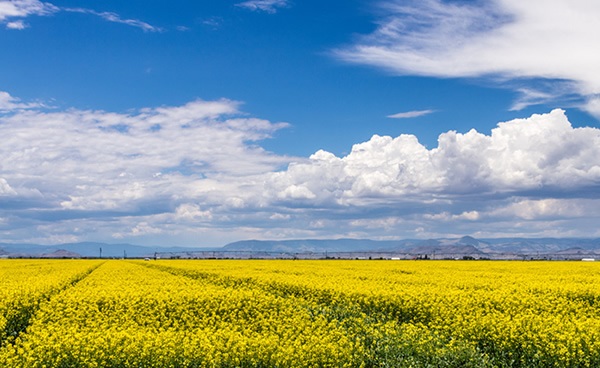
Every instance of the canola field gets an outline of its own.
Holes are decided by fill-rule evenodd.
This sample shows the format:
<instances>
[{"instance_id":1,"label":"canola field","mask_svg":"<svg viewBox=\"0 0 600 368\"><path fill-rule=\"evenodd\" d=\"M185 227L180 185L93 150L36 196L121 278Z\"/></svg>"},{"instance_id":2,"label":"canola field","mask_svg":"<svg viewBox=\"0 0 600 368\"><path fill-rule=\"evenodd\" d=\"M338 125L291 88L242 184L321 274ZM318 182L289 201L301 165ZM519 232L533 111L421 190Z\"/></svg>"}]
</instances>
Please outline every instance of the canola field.
<instances>
[{"instance_id":1,"label":"canola field","mask_svg":"<svg viewBox=\"0 0 600 368\"><path fill-rule=\"evenodd\" d=\"M5 367L600 367L600 264L588 262L417 261L167 260L0 260L0 366Z\"/></svg>"}]
</instances>

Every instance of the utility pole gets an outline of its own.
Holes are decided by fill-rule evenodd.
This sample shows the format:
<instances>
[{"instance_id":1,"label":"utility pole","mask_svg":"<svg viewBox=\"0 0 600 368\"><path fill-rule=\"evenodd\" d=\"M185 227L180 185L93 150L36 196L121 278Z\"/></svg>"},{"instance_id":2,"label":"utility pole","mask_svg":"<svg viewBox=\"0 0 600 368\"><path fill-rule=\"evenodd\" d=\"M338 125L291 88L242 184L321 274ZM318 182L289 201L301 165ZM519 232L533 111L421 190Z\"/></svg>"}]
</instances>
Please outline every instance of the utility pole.
<instances>
[{"instance_id":1,"label":"utility pole","mask_svg":"<svg viewBox=\"0 0 600 368\"><path fill-rule=\"evenodd\" d=\"M99 250L99 258L102 258L102 247L100 247Z\"/></svg>"}]
</instances>

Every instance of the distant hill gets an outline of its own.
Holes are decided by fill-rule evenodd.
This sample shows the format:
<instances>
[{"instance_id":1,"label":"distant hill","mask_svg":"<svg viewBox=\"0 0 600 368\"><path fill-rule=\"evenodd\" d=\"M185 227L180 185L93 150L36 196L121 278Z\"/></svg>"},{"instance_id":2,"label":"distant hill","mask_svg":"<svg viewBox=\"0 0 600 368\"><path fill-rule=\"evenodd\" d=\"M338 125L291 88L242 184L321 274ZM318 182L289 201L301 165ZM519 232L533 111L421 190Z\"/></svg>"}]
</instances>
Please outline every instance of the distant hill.
<instances>
[{"instance_id":1,"label":"distant hill","mask_svg":"<svg viewBox=\"0 0 600 368\"><path fill-rule=\"evenodd\" d=\"M40 255L40 258L81 258L80 254L62 249L57 250L50 253L44 253Z\"/></svg>"},{"instance_id":2,"label":"distant hill","mask_svg":"<svg viewBox=\"0 0 600 368\"><path fill-rule=\"evenodd\" d=\"M464 257L502 259L546 258L551 259L600 258L600 239L578 238L515 238L477 239L470 236L457 238L387 240L353 239L308 239L286 240L247 240L230 243L221 247L201 248L152 246L144 246L129 244L111 244L88 242L47 245L0 243L0 257L79 258L79 257L130 258L154 257L155 252L161 258L180 257L186 258L201 257L226 258L233 255L250 258L259 253L268 258L284 254L291 257L301 254L324 254L350 258L371 256L375 257L428 258L460 258Z\"/></svg>"},{"instance_id":3,"label":"distant hill","mask_svg":"<svg viewBox=\"0 0 600 368\"><path fill-rule=\"evenodd\" d=\"M447 238L418 240L412 239L388 241L381 241L365 239L312 239L290 240L249 240L236 242L225 245L221 250L232 251L262 252L307 253L344 252L369 253L375 256L380 253L389 255L393 254L409 256L425 256L439 258L455 258L464 257L501 259L540 258L550 258L554 259L587 257L600 255L600 239L546 238L523 238L477 239L470 236L466 236L458 238Z\"/></svg>"},{"instance_id":4,"label":"distant hill","mask_svg":"<svg viewBox=\"0 0 600 368\"><path fill-rule=\"evenodd\" d=\"M0 250L4 250L4 254L0 253L0 256L19 257L46 257L52 254L60 254L59 251L62 251L66 258L92 257L115 258L120 258L127 257L134 258L153 257L155 252L178 252L204 250L205 248L145 246L126 244L111 244L92 242L81 242L79 243L69 243L53 245L22 244L0 243Z\"/></svg>"}]
</instances>

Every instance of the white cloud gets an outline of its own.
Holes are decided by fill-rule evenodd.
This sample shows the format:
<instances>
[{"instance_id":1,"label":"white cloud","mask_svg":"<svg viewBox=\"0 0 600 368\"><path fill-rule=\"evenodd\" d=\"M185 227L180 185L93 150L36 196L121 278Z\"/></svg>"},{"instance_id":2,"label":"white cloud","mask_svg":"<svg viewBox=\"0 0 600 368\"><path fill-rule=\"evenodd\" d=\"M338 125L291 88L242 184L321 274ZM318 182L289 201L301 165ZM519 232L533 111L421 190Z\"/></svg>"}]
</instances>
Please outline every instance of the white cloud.
<instances>
[{"instance_id":1,"label":"white cloud","mask_svg":"<svg viewBox=\"0 0 600 368\"><path fill-rule=\"evenodd\" d=\"M600 94L597 95L589 97L588 101L587 102L583 107L584 110L595 116L600 116Z\"/></svg>"},{"instance_id":2,"label":"white cloud","mask_svg":"<svg viewBox=\"0 0 600 368\"><path fill-rule=\"evenodd\" d=\"M249 0L241 3L237 3L236 6L248 9L255 11L262 11L271 14L277 13L278 8L284 8L290 5L287 0Z\"/></svg>"},{"instance_id":3,"label":"white cloud","mask_svg":"<svg viewBox=\"0 0 600 368\"><path fill-rule=\"evenodd\" d=\"M177 220L193 221L212 220L212 213L209 211L202 211L198 205L186 203L179 206L175 211L175 216Z\"/></svg>"},{"instance_id":4,"label":"white cloud","mask_svg":"<svg viewBox=\"0 0 600 368\"><path fill-rule=\"evenodd\" d=\"M432 113L436 111L433 110L415 110L413 111L403 112L390 115L386 116L389 118L399 119L403 119L419 117L427 115Z\"/></svg>"},{"instance_id":5,"label":"white cloud","mask_svg":"<svg viewBox=\"0 0 600 368\"><path fill-rule=\"evenodd\" d=\"M15 190L11 187L5 179L0 177L0 196L4 196L15 195L17 194Z\"/></svg>"},{"instance_id":6,"label":"white cloud","mask_svg":"<svg viewBox=\"0 0 600 368\"><path fill-rule=\"evenodd\" d=\"M278 156L263 149L258 144L289 125L251 117L239 111L240 103L225 99L213 101L196 100L180 106L149 107L128 114L74 109L48 112L4 93L4 113L0 115L0 194L2 198L0 238L19 241L75 237L80 240L126 241L151 243L180 241L196 245L199 238L214 245L241 238L332 237L355 236L381 238L483 232L488 234L525 233L531 223L531 234L539 235L562 229L572 235L589 234L600 214L594 199L600 187L600 129L573 128L562 110L498 124L488 136L473 130L466 133L448 132L439 136L439 146L429 150L410 134L396 137L374 136L368 141L354 145L350 153L342 158L321 149L308 158Z\"/></svg>"},{"instance_id":7,"label":"white cloud","mask_svg":"<svg viewBox=\"0 0 600 368\"><path fill-rule=\"evenodd\" d=\"M288 220L292 217L288 214L275 213L268 218L271 220Z\"/></svg>"},{"instance_id":8,"label":"white cloud","mask_svg":"<svg viewBox=\"0 0 600 368\"><path fill-rule=\"evenodd\" d=\"M222 175L233 178L274 170L287 162L286 158L273 155L252 144L287 126L283 123L271 123L258 119L239 118L238 103L230 100L207 101L197 100L182 106L145 109L133 114L118 114L100 111L71 110L59 112L17 111L0 119L0 135L4 137L0 146L0 152L3 158L1 176L22 188L33 188L44 194L47 200L56 203L57 209L86 211L99 210L133 210L142 202L177 197L227 189L228 184L216 182L210 178Z\"/></svg>"},{"instance_id":9,"label":"white cloud","mask_svg":"<svg viewBox=\"0 0 600 368\"><path fill-rule=\"evenodd\" d=\"M561 218L568 217L572 218L585 217L592 213L599 213L599 200L595 199L571 199L548 198L544 199L526 199L517 201L494 211L494 215L505 217L514 217L529 220L544 218Z\"/></svg>"},{"instance_id":10,"label":"white cloud","mask_svg":"<svg viewBox=\"0 0 600 368\"><path fill-rule=\"evenodd\" d=\"M9 29L22 30L26 28L27 28L27 26L22 20L18 20L18 21L9 22L6 24L6 28Z\"/></svg>"},{"instance_id":11,"label":"white cloud","mask_svg":"<svg viewBox=\"0 0 600 368\"><path fill-rule=\"evenodd\" d=\"M123 19L119 14L112 12L101 12L86 8L64 8L58 7L48 2L44 2L37 0L2 0L0 3L0 22L7 21L5 26L9 29L20 30L27 28L27 24L21 19L31 16L49 16L61 11L76 13L91 14L110 22L124 24L139 28L146 32L160 32L162 29L137 19Z\"/></svg>"},{"instance_id":12,"label":"white cloud","mask_svg":"<svg viewBox=\"0 0 600 368\"><path fill-rule=\"evenodd\" d=\"M12 96L8 93L0 90L0 113L4 112L4 113L15 110L33 109L43 107L43 104L30 102L31 103L24 103L19 99Z\"/></svg>"},{"instance_id":13,"label":"white cloud","mask_svg":"<svg viewBox=\"0 0 600 368\"><path fill-rule=\"evenodd\" d=\"M390 0L381 4L382 14L376 31L362 38L353 46L335 51L339 57L350 62L372 65L384 68L397 74L442 77L471 77L492 76L507 80L518 78L541 78L551 80L572 81L571 90L588 100L600 92L600 76L597 72L597 67L600 63L600 53L596 52L597 36L600 32L600 23L596 17L600 12L600 3L586 0L495 0L484 2L448 2L440 0ZM556 95L546 96L524 92L528 98L512 107L517 109L526 104L541 102L546 98L555 99ZM552 91L560 94L565 92Z\"/></svg>"},{"instance_id":14,"label":"white cloud","mask_svg":"<svg viewBox=\"0 0 600 368\"><path fill-rule=\"evenodd\" d=\"M137 19L124 19L120 17L117 13L111 12L99 12L91 9L83 8L63 8L64 11L78 13L95 15L105 20L110 22L128 25L134 27L141 29L146 32L160 32L163 30L159 27L153 26L147 23Z\"/></svg>"},{"instance_id":15,"label":"white cloud","mask_svg":"<svg viewBox=\"0 0 600 368\"><path fill-rule=\"evenodd\" d=\"M281 199L292 199L296 200L303 199L313 199L317 196L313 193L305 186L292 184L284 189L284 190L278 193L278 197Z\"/></svg>"},{"instance_id":16,"label":"white cloud","mask_svg":"<svg viewBox=\"0 0 600 368\"><path fill-rule=\"evenodd\" d=\"M374 136L370 141L355 145L347 156L339 158L327 152L319 151L307 162L290 165L287 171L273 174L271 184L276 197L282 198L302 187L314 194L316 199L324 203L336 203L342 205L366 205L413 201L424 201L424 198L443 199L474 195L495 197L508 197L531 191L551 196L553 191L577 192L586 188L597 188L600 184L600 130L592 128L573 128L562 110L555 110L550 113L498 124L489 136L472 130L465 134L450 131L439 136L439 147L429 150L419 143L413 135L402 135L397 138Z\"/></svg>"},{"instance_id":17,"label":"white cloud","mask_svg":"<svg viewBox=\"0 0 600 368\"><path fill-rule=\"evenodd\" d=\"M128 231L123 233L119 232L111 234L114 239L122 239L126 237L137 237L160 234L164 232L164 230L152 226L146 222L140 222L134 226Z\"/></svg>"},{"instance_id":18,"label":"white cloud","mask_svg":"<svg viewBox=\"0 0 600 368\"><path fill-rule=\"evenodd\" d=\"M439 213L433 214L425 214L422 216L426 219L440 221L451 221L464 220L475 221L481 219L481 215L478 211L472 210L474 211L463 212L460 214L453 214L446 212Z\"/></svg>"},{"instance_id":19,"label":"white cloud","mask_svg":"<svg viewBox=\"0 0 600 368\"><path fill-rule=\"evenodd\" d=\"M41 237L32 237L24 239L28 243L45 245L49 245L67 243L73 243L81 241L81 238L75 235L69 234L51 234ZM41 226L37 229L42 233L46 233L46 231L52 231L50 227Z\"/></svg>"},{"instance_id":20,"label":"white cloud","mask_svg":"<svg viewBox=\"0 0 600 368\"><path fill-rule=\"evenodd\" d=\"M555 96L550 93L531 89L527 88L519 88L517 91L520 95L517 101L514 102L510 109L512 111L518 111L523 109L529 106L539 104L551 99Z\"/></svg>"},{"instance_id":21,"label":"white cloud","mask_svg":"<svg viewBox=\"0 0 600 368\"><path fill-rule=\"evenodd\" d=\"M399 217L384 217L386 218L370 219L362 219L349 221L351 226L365 229L377 229L379 228L388 230L388 231L396 228L404 222L405 220Z\"/></svg>"},{"instance_id":22,"label":"white cloud","mask_svg":"<svg viewBox=\"0 0 600 368\"><path fill-rule=\"evenodd\" d=\"M58 8L50 3L44 2L37 0L4 0L0 2L0 21L4 21L11 18L23 18L32 15L45 16L57 12Z\"/></svg>"}]
</instances>

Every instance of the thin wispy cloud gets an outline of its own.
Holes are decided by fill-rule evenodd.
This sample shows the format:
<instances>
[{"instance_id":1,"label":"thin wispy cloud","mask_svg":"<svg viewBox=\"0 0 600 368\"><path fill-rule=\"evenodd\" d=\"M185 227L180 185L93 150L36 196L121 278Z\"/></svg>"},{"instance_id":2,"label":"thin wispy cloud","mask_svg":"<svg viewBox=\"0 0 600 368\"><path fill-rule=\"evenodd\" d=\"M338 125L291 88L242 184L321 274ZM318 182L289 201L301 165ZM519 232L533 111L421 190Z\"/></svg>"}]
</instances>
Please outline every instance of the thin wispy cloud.
<instances>
[{"instance_id":1,"label":"thin wispy cloud","mask_svg":"<svg viewBox=\"0 0 600 368\"><path fill-rule=\"evenodd\" d=\"M222 27L224 20L222 17L213 16L202 20L201 23L204 26L209 28L213 30L216 30Z\"/></svg>"},{"instance_id":2,"label":"thin wispy cloud","mask_svg":"<svg viewBox=\"0 0 600 368\"><path fill-rule=\"evenodd\" d=\"M600 112L594 108L600 92L600 74L596 71L600 61L600 55L597 51L597 36L600 32L600 23L596 19L600 11L600 3L586 0L534 0L525 2L518 0L498 0L483 2L448 2L440 0L401 0L381 2L382 13L376 31L359 39L354 45L334 51L338 57L349 62L377 66L396 74L441 77L492 77L503 86L506 81L528 78L563 82L570 81L571 93L579 94L582 108L600 117ZM512 108L559 98L562 93L557 90L557 94L532 96L529 92L525 99Z\"/></svg>"},{"instance_id":3,"label":"thin wispy cloud","mask_svg":"<svg viewBox=\"0 0 600 368\"><path fill-rule=\"evenodd\" d=\"M109 22L124 24L141 29L146 32L159 32L163 29L151 25L138 19L123 19L119 14L112 12L101 12L86 8L62 8L54 5L48 2L42 2L38 0L4 0L0 2L0 22L6 22L6 28L16 30L23 30L29 26L23 20L31 16L49 16L61 11L76 13L90 14L101 18Z\"/></svg>"},{"instance_id":4,"label":"thin wispy cloud","mask_svg":"<svg viewBox=\"0 0 600 368\"><path fill-rule=\"evenodd\" d=\"M260 11L272 14L276 13L280 8L285 8L289 6L288 0L252 0L234 4L238 7L245 8L254 11Z\"/></svg>"},{"instance_id":5,"label":"thin wispy cloud","mask_svg":"<svg viewBox=\"0 0 600 368\"><path fill-rule=\"evenodd\" d=\"M64 11L78 13L95 15L109 22L123 24L141 29L146 32L159 32L163 30L159 27L155 27L145 22L135 19L124 19L120 17L117 13L111 12L99 12L94 10L83 8L63 8Z\"/></svg>"},{"instance_id":6,"label":"thin wispy cloud","mask_svg":"<svg viewBox=\"0 0 600 368\"><path fill-rule=\"evenodd\" d=\"M428 115L435 112L435 110L431 110L427 109L429 110L413 110L415 111L402 112L386 116L389 118L398 119L403 119L414 118L423 116Z\"/></svg>"},{"instance_id":7,"label":"thin wispy cloud","mask_svg":"<svg viewBox=\"0 0 600 368\"><path fill-rule=\"evenodd\" d=\"M57 12L59 8L50 3L44 2L37 0L4 0L0 2L0 21L5 21L6 19L17 18L22 18L34 15L42 16L51 14Z\"/></svg>"},{"instance_id":8,"label":"thin wispy cloud","mask_svg":"<svg viewBox=\"0 0 600 368\"><path fill-rule=\"evenodd\" d=\"M38 0L4 0L0 2L0 23L5 23L6 29L17 30L22 30L27 28L27 24L22 19L31 16L47 16L55 13L59 11L59 8L50 3L42 2Z\"/></svg>"}]
</instances>

